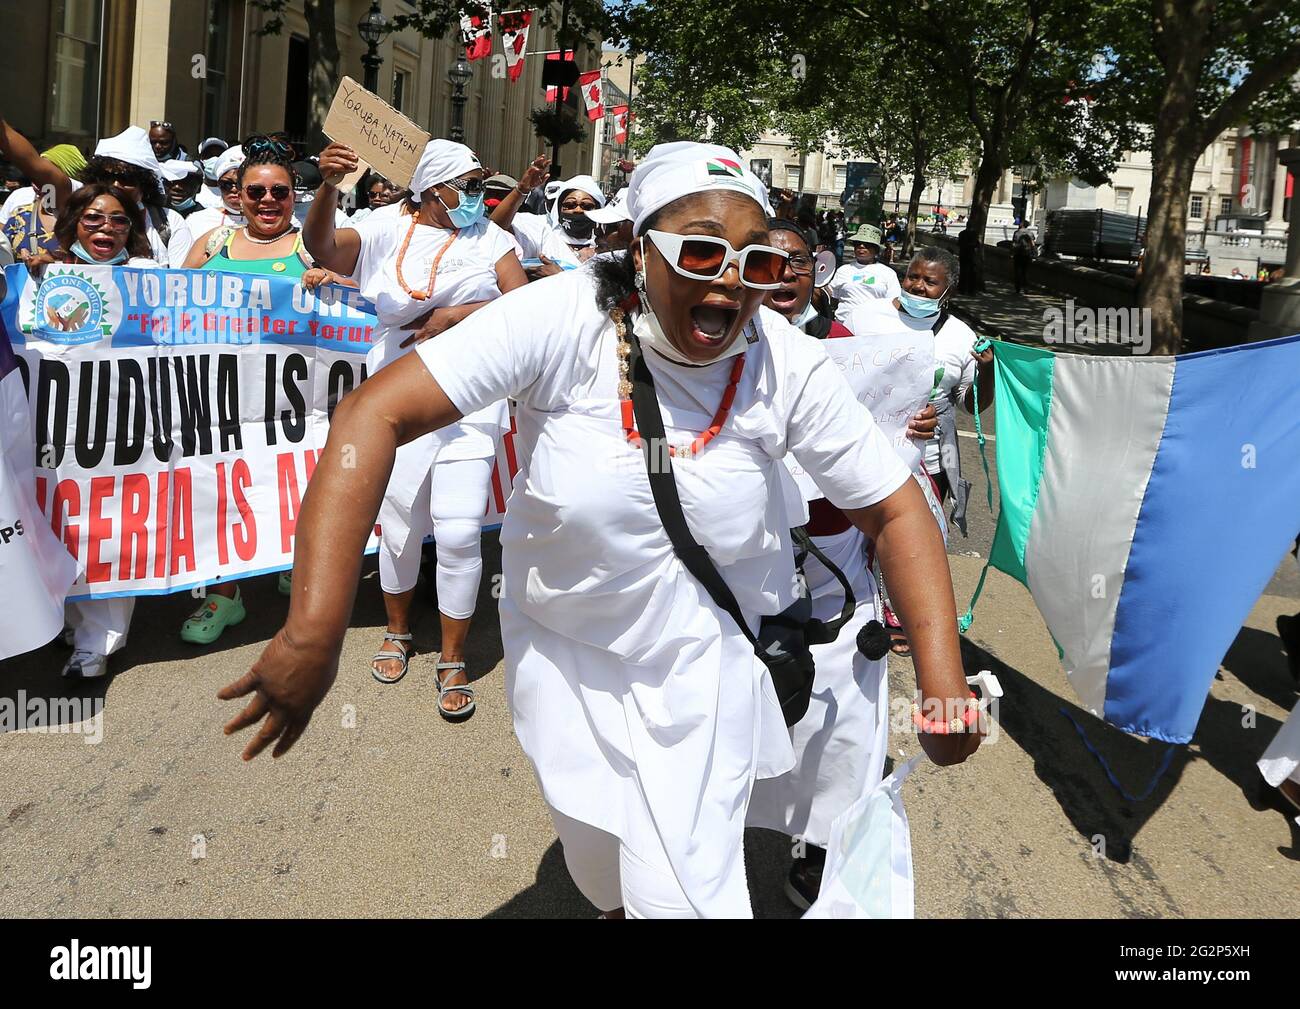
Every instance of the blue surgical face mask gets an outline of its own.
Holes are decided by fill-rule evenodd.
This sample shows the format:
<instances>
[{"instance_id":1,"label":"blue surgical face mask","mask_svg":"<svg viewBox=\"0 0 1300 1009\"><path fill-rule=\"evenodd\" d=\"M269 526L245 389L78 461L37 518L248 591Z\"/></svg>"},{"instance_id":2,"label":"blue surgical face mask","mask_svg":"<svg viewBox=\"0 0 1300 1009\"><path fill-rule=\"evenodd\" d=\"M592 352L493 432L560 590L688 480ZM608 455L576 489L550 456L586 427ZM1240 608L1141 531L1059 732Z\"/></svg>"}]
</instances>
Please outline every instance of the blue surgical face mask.
<instances>
[{"instance_id":1,"label":"blue surgical face mask","mask_svg":"<svg viewBox=\"0 0 1300 1009\"><path fill-rule=\"evenodd\" d=\"M71 247L70 251L84 262L95 265L113 265L121 263L129 258L127 250L123 248L113 258L106 260L94 259L84 248L78 240Z\"/></svg>"},{"instance_id":2,"label":"blue surgical face mask","mask_svg":"<svg viewBox=\"0 0 1300 1009\"><path fill-rule=\"evenodd\" d=\"M928 318L937 315L941 308L943 294L938 298L928 298L912 295L905 291L901 291L898 297L901 307L911 316L917 318ZM947 294L947 287L943 293Z\"/></svg>"},{"instance_id":3,"label":"blue surgical face mask","mask_svg":"<svg viewBox=\"0 0 1300 1009\"><path fill-rule=\"evenodd\" d=\"M453 226L459 229L469 227L475 223L483 216L484 208L484 193L481 192L473 196L463 193L459 193L459 204L454 208L449 208L438 198L447 212Z\"/></svg>"}]
</instances>

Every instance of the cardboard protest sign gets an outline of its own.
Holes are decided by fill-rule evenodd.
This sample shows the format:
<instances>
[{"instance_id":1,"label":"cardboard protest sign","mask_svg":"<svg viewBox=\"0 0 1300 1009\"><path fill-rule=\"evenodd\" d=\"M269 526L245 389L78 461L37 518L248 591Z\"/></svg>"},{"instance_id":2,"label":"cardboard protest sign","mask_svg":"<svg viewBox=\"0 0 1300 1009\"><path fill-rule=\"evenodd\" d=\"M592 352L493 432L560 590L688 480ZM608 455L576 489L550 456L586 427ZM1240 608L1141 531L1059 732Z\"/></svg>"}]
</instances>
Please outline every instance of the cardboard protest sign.
<instances>
[{"instance_id":1,"label":"cardboard protest sign","mask_svg":"<svg viewBox=\"0 0 1300 1009\"><path fill-rule=\"evenodd\" d=\"M355 150L359 159L358 168L340 180L329 179L344 192L353 187L369 167L400 188L408 188L422 152L431 136L413 122L350 77L343 77L322 127L325 135L335 142L345 144Z\"/></svg>"}]
</instances>

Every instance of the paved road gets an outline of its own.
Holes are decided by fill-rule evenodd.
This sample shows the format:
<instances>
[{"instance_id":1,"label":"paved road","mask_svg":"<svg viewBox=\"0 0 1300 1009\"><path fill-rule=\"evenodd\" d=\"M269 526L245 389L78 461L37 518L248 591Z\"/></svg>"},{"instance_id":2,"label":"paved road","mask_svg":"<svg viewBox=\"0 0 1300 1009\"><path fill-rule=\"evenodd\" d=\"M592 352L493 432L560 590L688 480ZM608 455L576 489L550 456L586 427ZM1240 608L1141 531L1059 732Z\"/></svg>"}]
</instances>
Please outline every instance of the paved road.
<instances>
[{"instance_id":1,"label":"paved road","mask_svg":"<svg viewBox=\"0 0 1300 1009\"><path fill-rule=\"evenodd\" d=\"M175 636L189 597L142 600L131 641L114 661L112 681L70 696L103 700L103 740L91 746L78 734L11 733L0 737L0 915L590 916L592 912L570 882L527 762L514 739L504 705L500 643L487 584L468 651L481 709L468 723L454 727L437 718L432 685L437 623L425 602L416 642L424 651L403 683L381 688L365 671L383 621L374 566L368 567L344 649L341 676L291 757L245 765L219 728L233 707L214 701L216 689L243 673L282 618L284 603L267 577L247 586L251 616L213 649L198 651ZM1023 587L993 571L965 646L970 668L994 668L1007 688L998 740L960 769L921 768L905 789L913 837L920 916L1296 916L1300 911L1300 829L1260 803L1255 760L1296 698L1272 625L1278 613L1300 611L1300 577L1284 563L1227 656L1192 744L1179 750L1147 799L1129 802L1109 781L1062 710L1076 718L1128 793L1141 793L1158 768L1166 747L1111 730L1078 710L1049 637ZM747 845L756 911L770 918L794 914L780 893L788 842L771 832L752 831ZM0 665L0 698L62 696L57 671L66 654L51 646ZM993 525L978 477L969 540L955 539L950 550L957 596L964 607L988 550ZM910 692L911 663L893 659L892 689ZM915 740L900 732L891 750L896 759L916 751ZM980 471L972 438L962 439L967 475ZM494 541L485 549L488 572L498 569ZM1254 728L1243 727L1243 710L1254 709Z\"/></svg>"}]
</instances>

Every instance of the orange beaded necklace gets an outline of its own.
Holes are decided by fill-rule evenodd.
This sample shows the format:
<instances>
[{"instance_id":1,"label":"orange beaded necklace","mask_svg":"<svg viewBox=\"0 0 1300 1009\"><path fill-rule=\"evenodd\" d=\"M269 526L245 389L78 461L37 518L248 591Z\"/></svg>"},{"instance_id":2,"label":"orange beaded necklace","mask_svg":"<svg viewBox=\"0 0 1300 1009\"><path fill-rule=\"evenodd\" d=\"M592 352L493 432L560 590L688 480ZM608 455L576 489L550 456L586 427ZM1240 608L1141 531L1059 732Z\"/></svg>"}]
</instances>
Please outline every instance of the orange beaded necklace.
<instances>
[{"instance_id":1,"label":"orange beaded necklace","mask_svg":"<svg viewBox=\"0 0 1300 1009\"><path fill-rule=\"evenodd\" d=\"M408 286L402 275L402 267L409 243L419 222L419 211L411 217L413 218L399 250L395 268L396 278L401 288L408 296L417 301L427 300L432 295L435 285L437 269L445 253L458 236L458 230L453 230L450 237L437 253L431 265L427 287L424 291L414 290Z\"/></svg>"},{"instance_id":2,"label":"orange beaded necklace","mask_svg":"<svg viewBox=\"0 0 1300 1009\"><path fill-rule=\"evenodd\" d=\"M618 393L620 398L621 420L626 439L633 447L640 447L642 440L635 426L634 408L631 398L633 387L629 375L632 347L629 339L625 312L622 307L616 307L610 311L619 341L617 348L619 371ZM669 446L670 457L697 456L720 431L727 421L745 365L745 354L736 355L729 377L729 381L710 426L686 446Z\"/></svg>"}]
</instances>

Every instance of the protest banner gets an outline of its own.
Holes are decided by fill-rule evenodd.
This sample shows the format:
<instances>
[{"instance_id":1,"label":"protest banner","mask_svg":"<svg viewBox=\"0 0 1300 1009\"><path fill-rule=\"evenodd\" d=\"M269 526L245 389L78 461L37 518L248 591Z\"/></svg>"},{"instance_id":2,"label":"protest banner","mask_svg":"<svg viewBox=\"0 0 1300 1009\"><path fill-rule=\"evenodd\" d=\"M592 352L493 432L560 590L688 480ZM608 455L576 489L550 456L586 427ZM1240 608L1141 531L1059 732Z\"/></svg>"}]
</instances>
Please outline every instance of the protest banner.
<instances>
[{"instance_id":1,"label":"protest banner","mask_svg":"<svg viewBox=\"0 0 1300 1009\"><path fill-rule=\"evenodd\" d=\"M339 181L329 180L345 193L355 186L367 169L371 168L399 188L409 188L410 182L430 135L398 111L350 77L345 76L340 83L322 127L323 133L332 140L350 147L358 154L359 166Z\"/></svg>"},{"instance_id":2,"label":"protest banner","mask_svg":"<svg viewBox=\"0 0 1300 1009\"><path fill-rule=\"evenodd\" d=\"M296 524L304 492L326 442L328 421L339 400L366 379L366 357L377 328L372 306L354 289L328 286L312 293L290 278L198 271L54 265L37 284L21 265L6 269L7 293L0 305L0 327L14 348L33 419L34 496L38 508L84 570L68 598L169 593L291 567ZM499 461L484 525L499 524L514 467L512 444L499 452Z\"/></svg>"},{"instance_id":3,"label":"protest banner","mask_svg":"<svg viewBox=\"0 0 1300 1009\"><path fill-rule=\"evenodd\" d=\"M822 344L827 354L848 381L858 399L867 406L874 420L910 471L917 472L922 468L922 444L906 436L910 417L926 405L934 383L933 339L928 330L878 333L868 337L848 337L824 340ZM786 462L809 501L823 496L811 478L792 457Z\"/></svg>"}]
</instances>

